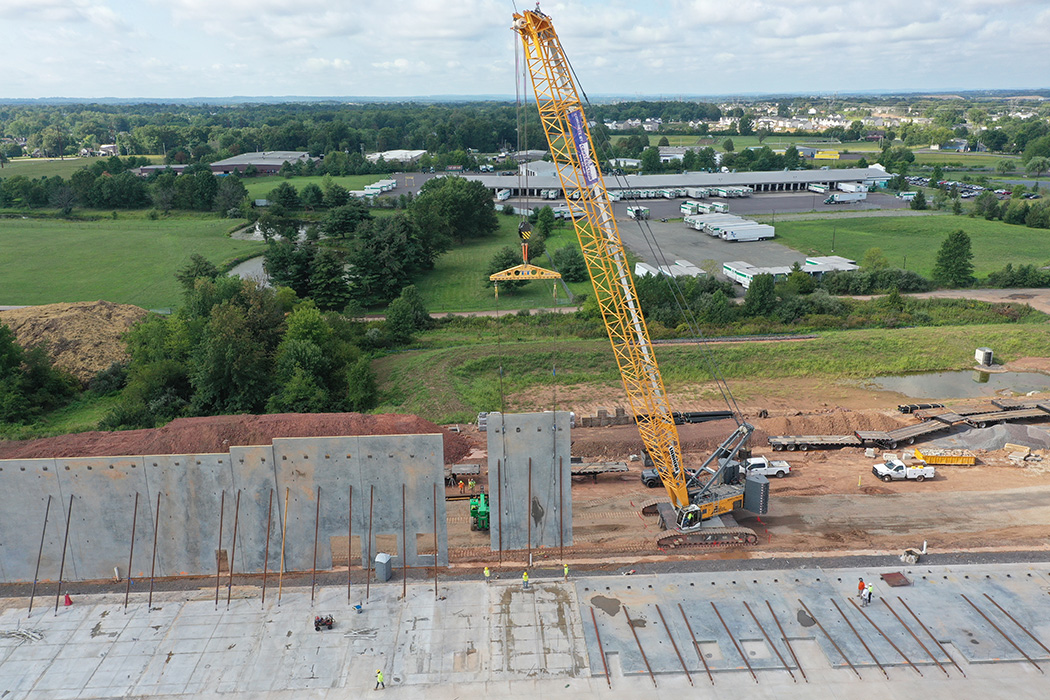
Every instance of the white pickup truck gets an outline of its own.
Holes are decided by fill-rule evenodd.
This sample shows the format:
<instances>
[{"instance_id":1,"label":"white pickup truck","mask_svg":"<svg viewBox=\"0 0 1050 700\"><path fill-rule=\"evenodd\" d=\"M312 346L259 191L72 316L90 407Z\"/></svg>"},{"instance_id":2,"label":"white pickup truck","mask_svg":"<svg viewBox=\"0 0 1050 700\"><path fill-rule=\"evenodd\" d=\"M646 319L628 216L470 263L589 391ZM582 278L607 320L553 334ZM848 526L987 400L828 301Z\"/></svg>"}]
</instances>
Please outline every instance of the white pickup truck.
<instances>
[{"instance_id":1,"label":"white pickup truck","mask_svg":"<svg viewBox=\"0 0 1050 700\"><path fill-rule=\"evenodd\" d=\"M921 482L928 478L933 479L935 475L935 467L927 465L910 466L898 459L889 459L885 462L873 465L872 472L875 476L887 482L898 480L912 479Z\"/></svg>"},{"instance_id":2,"label":"white pickup truck","mask_svg":"<svg viewBox=\"0 0 1050 700\"><path fill-rule=\"evenodd\" d=\"M767 477L774 476L778 478L782 478L792 471L788 462L781 460L770 460L764 456L752 457L746 461L745 467L747 474L759 474Z\"/></svg>"}]
</instances>

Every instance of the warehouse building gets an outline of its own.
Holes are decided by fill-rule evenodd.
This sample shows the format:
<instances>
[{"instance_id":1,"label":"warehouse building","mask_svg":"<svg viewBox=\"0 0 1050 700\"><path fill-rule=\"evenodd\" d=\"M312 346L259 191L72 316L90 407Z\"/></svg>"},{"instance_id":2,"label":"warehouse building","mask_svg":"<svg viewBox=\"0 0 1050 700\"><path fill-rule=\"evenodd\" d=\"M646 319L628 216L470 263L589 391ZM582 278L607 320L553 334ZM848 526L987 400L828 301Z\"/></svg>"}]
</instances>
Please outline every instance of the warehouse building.
<instances>
[{"instance_id":1,"label":"warehouse building","mask_svg":"<svg viewBox=\"0 0 1050 700\"><path fill-rule=\"evenodd\" d=\"M803 192L812 184L823 184L834 190L841 183L861 183L870 188L884 188L892 176L879 167L819 170L769 171L723 173L692 172L671 174L637 175L605 178L605 184L612 197L623 190L687 188L749 187L757 194L769 192ZM527 179L502 177L488 174L470 174L463 177L480 182L495 193L503 189L510 189L513 197L539 198L542 190L555 189L562 191L562 185L551 163L545 167L529 162Z\"/></svg>"}]
</instances>

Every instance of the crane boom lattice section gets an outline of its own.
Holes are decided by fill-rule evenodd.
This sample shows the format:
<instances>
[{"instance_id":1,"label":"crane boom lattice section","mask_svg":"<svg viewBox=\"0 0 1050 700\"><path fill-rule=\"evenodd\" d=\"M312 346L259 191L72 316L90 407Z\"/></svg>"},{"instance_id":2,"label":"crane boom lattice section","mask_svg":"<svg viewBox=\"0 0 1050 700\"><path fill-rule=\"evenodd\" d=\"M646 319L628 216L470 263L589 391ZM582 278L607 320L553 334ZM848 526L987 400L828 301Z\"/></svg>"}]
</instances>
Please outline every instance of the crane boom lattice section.
<instances>
[{"instance_id":1,"label":"crane boom lattice section","mask_svg":"<svg viewBox=\"0 0 1050 700\"><path fill-rule=\"evenodd\" d=\"M534 88L541 122L547 137L553 161L565 192L583 255L591 277L597 300L641 437L660 474L673 505L680 508L690 505L685 473L681 463L679 440L667 396L635 289L633 277L619 234L571 69L549 18L537 10L514 14L514 28L521 37L526 64Z\"/></svg>"}]
</instances>

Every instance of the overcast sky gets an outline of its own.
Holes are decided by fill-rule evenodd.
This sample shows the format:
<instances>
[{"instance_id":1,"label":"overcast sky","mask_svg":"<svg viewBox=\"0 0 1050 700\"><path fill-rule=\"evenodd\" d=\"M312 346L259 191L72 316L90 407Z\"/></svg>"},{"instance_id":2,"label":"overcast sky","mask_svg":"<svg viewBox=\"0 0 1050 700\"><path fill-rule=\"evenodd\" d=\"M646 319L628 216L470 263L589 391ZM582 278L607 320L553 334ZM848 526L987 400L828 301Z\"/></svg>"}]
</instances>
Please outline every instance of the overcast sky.
<instances>
[{"instance_id":1,"label":"overcast sky","mask_svg":"<svg viewBox=\"0 0 1050 700\"><path fill-rule=\"evenodd\" d=\"M515 36L509 29L513 4L500 0L0 0L0 19L5 47L0 54L0 97L82 97L365 96L514 95ZM592 95L660 96L759 93L803 94L873 90L912 91L1050 87L1050 3L1046 0L642 0L575 0L543 3L541 9L551 17L585 91ZM519 0L520 9L534 6Z\"/></svg>"}]
</instances>

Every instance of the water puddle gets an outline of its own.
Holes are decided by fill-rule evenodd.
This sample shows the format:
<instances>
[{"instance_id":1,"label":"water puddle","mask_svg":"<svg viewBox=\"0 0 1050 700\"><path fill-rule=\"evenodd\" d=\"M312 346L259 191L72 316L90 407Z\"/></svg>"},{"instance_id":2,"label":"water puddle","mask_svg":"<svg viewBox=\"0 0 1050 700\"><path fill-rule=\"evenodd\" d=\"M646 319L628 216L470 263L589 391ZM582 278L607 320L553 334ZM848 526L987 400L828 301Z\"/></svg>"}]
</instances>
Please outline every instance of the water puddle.
<instances>
[{"instance_id":1,"label":"water puddle","mask_svg":"<svg viewBox=\"0 0 1050 700\"><path fill-rule=\"evenodd\" d=\"M912 398L925 399L976 398L1000 395L1023 394L1034 391L1050 391L1050 376L1034 372L1008 372L992 373L973 370L965 370L897 376L877 377L863 381L862 385L869 389L896 392Z\"/></svg>"}]
</instances>

